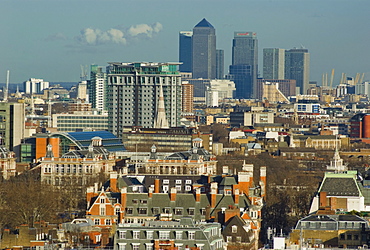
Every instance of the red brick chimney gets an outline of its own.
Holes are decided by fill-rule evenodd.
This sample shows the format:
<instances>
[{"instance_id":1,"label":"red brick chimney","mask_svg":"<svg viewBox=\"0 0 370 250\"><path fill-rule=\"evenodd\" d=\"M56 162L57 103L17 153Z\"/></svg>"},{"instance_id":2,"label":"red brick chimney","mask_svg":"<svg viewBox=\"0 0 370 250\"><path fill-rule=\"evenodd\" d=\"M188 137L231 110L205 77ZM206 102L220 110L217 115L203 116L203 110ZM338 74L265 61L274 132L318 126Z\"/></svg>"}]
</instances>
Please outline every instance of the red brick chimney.
<instances>
[{"instance_id":1,"label":"red brick chimney","mask_svg":"<svg viewBox=\"0 0 370 250\"><path fill-rule=\"evenodd\" d=\"M114 172L110 173L110 188L111 192L117 192L117 172Z\"/></svg>"},{"instance_id":2,"label":"red brick chimney","mask_svg":"<svg viewBox=\"0 0 370 250\"><path fill-rule=\"evenodd\" d=\"M153 197L153 193L154 189L153 187L149 187L148 193L148 197L151 198Z\"/></svg>"},{"instance_id":3,"label":"red brick chimney","mask_svg":"<svg viewBox=\"0 0 370 250\"><path fill-rule=\"evenodd\" d=\"M175 187L172 187L170 190L170 201L176 201L176 195L177 191Z\"/></svg>"},{"instance_id":4,"label":"red brick chimney","mask_svg":"<svg viewBox=\"0 0 370 250\"><path fill-rule=\"evenodd\" d=\"M239 207L239 197L240 199L239 195L240 197L239 190L240 189L236 189L234 192L234 203L236 207Z\"/></svg>"},{"instance_id":5,"label":"red brick chimney","mask_svg":"<svg viewBox=\"0 0 370 250\"><path fill-rule=\"evenodd\" d=\"M196 202L200 202L201 196L201 189L200 188L196 188L195 192L196 191L195 195L196 201Z\"/></svg>"},{"instance_id":6,"label":"red brick chimney","mask_svg":"<svg viewBox=\"0 0 370 250\"><path fill-rule=\"evenodd\" d=\"M121 187L121 204L124 211L126 207L127 197L127 187L123 187L122 189Z\"/></svg>"},{"instance_id":7,"label":"red brick chimney","mask_svg":"<svg viewBox=\"0 0 370 250\"><path fill-rule=\"evenodd\" d=\"M327 193L325 192L320 192L319 195L319 207L326 207L327 205Z\"/></svg>"},{"instance_id":8,"label":"red brick chimney","mask_svg":"<svg viewBox=\"0 0 370 250\"><path fill-rule=\"evenodd\" d=\"M160 187L160 180L159 179L155 179L154 182L154 193L159 193Z\"/></svg>"}]
</instances>

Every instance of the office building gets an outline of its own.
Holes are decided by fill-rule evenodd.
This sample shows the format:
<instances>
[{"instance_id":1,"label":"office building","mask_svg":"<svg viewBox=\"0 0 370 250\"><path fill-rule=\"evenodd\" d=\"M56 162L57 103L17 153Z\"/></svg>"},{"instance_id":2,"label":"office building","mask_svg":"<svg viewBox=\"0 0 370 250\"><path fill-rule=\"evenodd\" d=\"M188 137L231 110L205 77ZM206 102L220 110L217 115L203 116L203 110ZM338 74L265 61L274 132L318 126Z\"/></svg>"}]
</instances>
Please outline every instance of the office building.
<instances>
[{"instance_id":1,"label":"office building","mask_svg":"<svg viewBox=\"0 0 370 250\"><path fill-rule=\"evenodd\" d=\"M92 105L92 108L97 110L100 111L107 110L106 103L107 84L106 73L102 67L95 65L91 65L91 71L90 80L88 83L88 88L89 100Z\"/></svg>"},{"instance_id":2,"label":"office building","mask_svg":"<svg viewBox=\"0 0 370 250\"><path fill-rule=\"evenodd\" d=\"M214 79L216 78L216 38L215 29L206 19L202 19L193 29L192 46L192 68L193 78Z\"/></svg>"},{"instance_id":3,"label":"office building","mask_svg":"<svg viewBox=\"0 0 370 250\"><path fill-rule=\"evenodd\" d=\"M298 90L300 91L296 93L306 94L309 86L310 62L310 56L307 49L301 48L300 49L294 48L295 49L285 50L285 79L292 79L296 80L296 85Z\"/></svg>"},{"instance_id":4,"label":"office building","mask_svg":"<svg viewBox=\"0 0 370 250\"><path fill-rule=\"evenodd\" d=\"M29 80L24 82L24 90L26 94L40 94L44 91L42 90L49 88L49 82L47 82L42 79L30 78Z\"/></svg>"},{"instance_id":5,"label":"office building","mask_svg":"<svg viewBox=\"0 0 370 250\"><path fill-rule=\"evenodd\" d=\"M91 112L77 112L73 114L52 114L53 127L57 129L60 132L65 132L86 131L99 131L108 129L108 113L102 114L94 114Z\"/></svg>"},{"instance_id":6,"label":"office building","mask_svg":"<svg viewBox=\"0 0 370 250\"><path fill-rule=\"evenodd\" d=\"M230 73L236 85L237 98L253 98L255 94L256 90L256 84L258 69L258 43L257 36L255 32L234 32L234 36L232 48L232 64L230 67Z\"/></svg>"},{"instance_id":7,"label":"office building","mask_svg":"<svg viewBox=\"0 0 370 250\"><path fill-rule=\"evenodd\" d=\"M284 49L274 48L267 48L263 49L263 78L268 79L285 79L285 51Z\"/></svg>"},{"instance_id":8,"label":"office building","mask_svg":"<svg viewBox=\"0 0 370 250\"><path fill-rule=\"evenodd\" d=\"M176 127L180 125L181 112L182 108L182 91L181 76L177 68L180 63L125 63L111 62L108 67L107 76L109 93L108 98L108 130L117 136L121 138L124 127L140 126L146 128L152 128L158 123L157 118L163 117L167 120L169 127ZM158 115L158 111L163 110L160 106L160 102L163 97L163 108L164 116ZM163 92L163 96L161 96L161 88ZM161 124L164 124L162 119Z\"/></svg>"},{"instance_id":9,"label":"office building","mask_svg":"<svg viewBox=\"0 0 370 250\"><path fill-rule=\"evenodd\" d=\"M182 72L192 72L192 38L193 32L191 31L180 31L179 36L179 62L182 63L179 67L179 71Z\"/></svg>"},{"instance_id":10,"label":"office building","mask_svg":"<svg viewBox=\"0 0 370 250\"><path fill-rule=\"evenodd\" d=\"M224 50L220 49L217 49L216 52L216 78L219 79L223 79L224 77Z\"/></svg>"},{"instance_id":11,"label":"office building","mask_svg":"<svg viewBox=\"0 0 370 250\"><path fill-rule=\"evenodd\" d=\"M234 81L226 80L214 79L216 80L211 80L209 86L210 84L210 89L217 91L219 99L232 98L233 98L235 90L236 90Z\"/></svg>"}]
</instances>

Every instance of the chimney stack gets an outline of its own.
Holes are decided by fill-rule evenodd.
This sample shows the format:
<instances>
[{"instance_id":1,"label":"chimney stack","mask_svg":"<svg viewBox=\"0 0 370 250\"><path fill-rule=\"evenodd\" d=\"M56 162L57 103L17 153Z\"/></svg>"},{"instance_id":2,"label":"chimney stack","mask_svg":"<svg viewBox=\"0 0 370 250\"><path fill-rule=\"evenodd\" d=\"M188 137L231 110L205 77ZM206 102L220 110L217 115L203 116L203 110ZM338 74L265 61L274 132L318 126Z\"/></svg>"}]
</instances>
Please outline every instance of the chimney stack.
<instances>
[{"instance_id":1,"label":"chimney stack","mask_svg":"<svg viewBox=\"0 0 370 250\"><path fill-rule=\"evenodd\" d=\"M110 175L110 188L111 192L117 192L117 172L111 172Z\"/></svg>"},{"instance_id":2,"label":"chimney stack","mask_svg":"<svg viewBox=\"0 0 370 250\"><path fill-rule=\"evenodd\" d=\"M326 207L327 205L327 193L325 192L320 192L319 195L319 207Z\"/></svg>"},{"instance_id":3,"label":"chimney stack","mask_svg":"<svg viewBox=\"0 0 370 250\"><path fill-rule=\"evenodd\" d=\"M201 196L201 189L200 188L196 188L195 192L196 190L196 202L200 202Z\"/></svg>"},{"instance_id":4,"label":"chimney stack","mask_svg":"<svg viewBox=\"0 0 370 250\"><path fill-rule=\"evenodd\" d=\"M176 195L177 191L175 187L172 187L170 190L170 201L176 201Z\"/></svg>"},{"instance_id":5,"label":"chimney stack","mask_svg":"<svg viewBox=\"0 0 370 250\"><path fill-rule=\"evenodd\" d=\"M235 206L239 207L239 200L240 196L239 189L236 189L234 192L234 202Z\"/></svg>"},{"instance_id":6,"label":"chimney stack","mask_svg":"<svg viewBox=\"0 0 370 250\"><path fill-rule=\"evenodd\" d=\"M263 197L263 199L266 195L266 187L267 183L266 174L266 166L261 166L260 171L260 179L261 193L261 197Z\"/></svg>"},{"instance_id":7,"label":"chimney stack","mask_svg":"<svg viewBox=\"0 0 370 250\"><path fill-rule=\"evenodd\" d=\"M153 187L149 187L148 193L148 197L151 198L152 198L154 189Z\"/></svg>"},{"instance_id":8,"label":"chimney stack","mask_svg":"<svg viewBox=\"0 0 370 250\"><path fill-rule=\"evenodd\" d=\"M121 204L123 209L127 208L126 207L127 197L127 187L123 187L122 189L121 187Z\"/></svg>"},{"instance_id":9,"label":"chimney stack","mask_svg":"<svg viewBox=\"0 0 370 250\"><path fill-rule=\"evenodd\" d=\"M213 187L211 187L211 208L215 208L216 204L216 201L217 189Z\"/></svg>"},{"instance_id":10,"label":"chimney stack","mask_svg":"<svg viewBox=\"0 0 370 250\"><path fill-rule=\"evenodd\" d=\"M154 182L154 193L159 193L160 187L160 180L159 179L155 179Z\"/></svg>"}]
</instances>

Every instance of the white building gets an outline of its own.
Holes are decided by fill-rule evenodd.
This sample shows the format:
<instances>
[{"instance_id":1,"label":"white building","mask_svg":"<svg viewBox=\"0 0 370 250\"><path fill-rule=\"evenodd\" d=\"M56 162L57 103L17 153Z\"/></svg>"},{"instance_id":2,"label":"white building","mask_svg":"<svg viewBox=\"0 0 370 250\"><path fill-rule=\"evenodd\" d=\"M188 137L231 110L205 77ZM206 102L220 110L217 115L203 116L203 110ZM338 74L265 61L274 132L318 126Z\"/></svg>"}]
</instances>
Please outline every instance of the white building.
<instances>
[{"instance_id":1,"label":"white building","mask_svg":"<svg viewBox=\"0 0 370 250\"><path fill-rule=\"evenodd\" d=\"M234 91L236 90L234 81L228 80L221 80L217 79L215 80L211 80L209 85L212 90L214 90L218 91L218 98L221 99L229 98L233 98Z\"/></svg>"},{"instance_id":2,"label":"white building","mask_svg":"<svg viewBox=\"0 0 370 250\"><path fill-rule=\"evenodd\" d=\"M219 103L218 104L219 96L219 92L216 90L209 88L206 91L205 96L206 102L206 106L209 107L218 107Z\"/></svg>"},{"instance_id":3,"label":"white building","mask_svg":"<svg viewBox=\"0 0 370 250\"><path fill-rule=\"evenodd\" d=\"M30 78L29 80L24 82L24 90L26 94L38 94L42 93L43 90L49 88L49 82L47 82L42 79Z\"/></svg>"}]
</instances>

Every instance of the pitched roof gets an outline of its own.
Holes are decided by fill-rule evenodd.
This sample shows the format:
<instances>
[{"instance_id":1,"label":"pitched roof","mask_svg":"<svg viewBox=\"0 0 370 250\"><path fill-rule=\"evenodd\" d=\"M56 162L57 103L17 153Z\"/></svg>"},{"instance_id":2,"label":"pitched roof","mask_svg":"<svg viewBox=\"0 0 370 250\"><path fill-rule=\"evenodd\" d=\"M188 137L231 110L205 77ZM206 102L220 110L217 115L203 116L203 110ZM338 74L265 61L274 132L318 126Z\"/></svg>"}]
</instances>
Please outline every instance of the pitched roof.
<instances>
[{"instance_id":1,"label":"pitched roof","mask_svg":"<svg viewBox=\"0 0 370 250\"><path fill-rule=\"evenodd\" d=\"M204 17L195 27L196 28L203 27L214 28Z\"/></svg>"},{"instance_id":2,"label":"pitched roof","mask_svg":"<svg viewBox=\"0 0 370 250\"><path fill-rule=\"evenodd\" d=\"M326 192L328 196L362 196L362 194L356 181L354 178L343 177L335 178L328 177L326 178L325 178L320 188L319 187L319 192Z\"/></svg>"}]
</instances>

